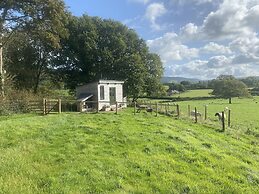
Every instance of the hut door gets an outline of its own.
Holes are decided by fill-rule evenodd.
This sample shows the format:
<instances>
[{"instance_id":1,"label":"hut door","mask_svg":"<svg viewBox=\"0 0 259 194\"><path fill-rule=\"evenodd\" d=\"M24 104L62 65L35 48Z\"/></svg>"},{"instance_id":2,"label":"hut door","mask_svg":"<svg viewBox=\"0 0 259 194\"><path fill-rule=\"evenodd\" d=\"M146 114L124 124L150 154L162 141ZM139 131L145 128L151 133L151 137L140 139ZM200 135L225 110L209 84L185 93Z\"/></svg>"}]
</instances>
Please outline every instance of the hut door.
<instances>
[{"instance_id":1,"label":"hut door","mask_svg":"<svg viewBox=\"0 0 259 194\"><path fill-rule=\"evenodd\" d=\"M116 103L116 88L114 87L110 87L110 92L109 90L110 94L110 104L112 105Z\"/></svg>"}]
</instances>

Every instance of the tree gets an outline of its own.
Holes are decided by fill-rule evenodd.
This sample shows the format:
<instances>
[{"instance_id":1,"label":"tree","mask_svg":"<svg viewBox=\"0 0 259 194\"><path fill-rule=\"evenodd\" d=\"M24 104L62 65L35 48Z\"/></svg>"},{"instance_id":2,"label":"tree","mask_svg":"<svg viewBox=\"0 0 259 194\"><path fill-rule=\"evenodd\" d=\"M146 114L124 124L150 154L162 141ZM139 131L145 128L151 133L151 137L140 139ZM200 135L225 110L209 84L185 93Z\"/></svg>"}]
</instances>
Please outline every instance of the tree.
<instances>
[{"instance_id":1,"label":"tree","mask_svg":"<svg viewBox=\"0 0 259 194\"><path fill-rule=\"evenodd\" d=\"M148 54L147 55L146 64L146 68L148 72L146 79L146 91L148 96L156 96L154 97L165 95L166 93L161 83L160 82L161 77L163 74L163 66L160 57L156 54L150 53Z\"/></svg>"},{"instance_id":2,"label":"tree","mask_svg":"<svg viewBox=\"0 0 259 194\"><path fill-rule=\"evenodd\" d=\"M49 46L48 42L43 42L36 36L29 35L28 33L16 33L15 37L11 39L10 43L6 45L5 53L6 69L10 74L14 76L13 81L14 79L14 85L16 89L24 90L31 90L37 94L39 86L41 82L50 78L49 64L53 57L52 53L54 48Z\"/></svg>"},{"instance_id":3,"label":"tree","mask_svg":"<svg viewBox=\"0 0 259 194\"><path fill-rule=\"evenodd\" d=\"M219 97L226 98L230 99L229 100L230 105L232 102L232 97L244 97L249 96L248 90L246 85L242 82L236 79L232 76L219 76L214 82L213 86L213 90L212 94L217 96Z\"/></svg>"},{"instance_id":4,"label":"tree","mask_svg":"<svg viewBox=\"0 0 259 194\"><path fill-rule=\"evenodd\" d=\"M244 82L248 87L258 87L259 85L259 78L257 77L249 76L251 77L248 77L240 79L240 81Z\"/></svg>"},{"instance_id":5,"label":"tree","mask_svg":"<svg viewBox=\"0 0 259 194\"><path fill-rule=\"evenodd\" d=\"M57 59L53 64L53 69L60 75L59 77L64 80L68 87L73 90L79 85L102 79L115 79L125 81L124 90L126 95L136 100L138 96L142 95L145 93L152 94L151 87L156 91L159 87L160 79L163 71L161 61L158 55L149 53L148 48L144 40L140 39L135 32L119 22L111 20L104 20L100 18L84 15L81 17L72 17L67 27L70 33L68 40L62 41L62 48L56 53Z\"/></svg>"},{"instance_id":6,"label":"tree","mask_svg":"<svg viewBox=\"0 0 259 194\"><path fill-rule=\"evenodd\" d=\"M3 96L4 73L3 68L3 48L8 42L14 33L18 31L26 31L32 34L37 34L39 39L46 41L51 45L58 47L59 45L60 35L65 36L68 34L64 26L66 22L67 14L66 14L64 2L61 0L7 0L0 2L0 64L1 86L1 91Z\"/></svg>"}]
</instances>

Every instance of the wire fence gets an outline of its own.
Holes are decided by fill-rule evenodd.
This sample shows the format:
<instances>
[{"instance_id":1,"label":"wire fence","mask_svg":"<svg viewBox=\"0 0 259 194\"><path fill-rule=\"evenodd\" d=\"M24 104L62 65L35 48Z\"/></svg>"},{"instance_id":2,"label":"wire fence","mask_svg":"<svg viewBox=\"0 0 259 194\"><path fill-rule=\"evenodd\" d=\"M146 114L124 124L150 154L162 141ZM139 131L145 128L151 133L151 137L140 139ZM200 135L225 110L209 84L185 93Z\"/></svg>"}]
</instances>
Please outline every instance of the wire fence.
<instances>
[{"instance_id":1,"label":"wire fence","mask_svg":"<svg viewBox=\"0 0 259 194\"><path fill-rule=\"evenodd\" d=\"M216 115L211 113L208 105L203 106L203 108L199 107L199 109L196 107L192 107L189 105L186 106L180 105L174 102L168 102L152 103L152 101L143 100L135 103L134 108L134 114L136 114L142 112L142 110L146 110L148 112L154 112L157 117L159 113L160 114L161 114L169 116L180 119L189 120L195 123L199 123L207 126L219 129L221 131L225 131L227 127L228 128L232 127L231 121L231 117L232 113L230 109L225 109L221 111L216 113Z\"/></svg>"},{"instance_id":2,"label":"wire fence","mask_svg":"<svg viewBox=\"0 0 259 194\"><path fill-rule=\"evenodd\" d=\"M75 100L48 99L47 99L41 99L43 100L25 101L11 101L5 104L11 110L15 113L20 111L24 113L29 112L39 113L44 115L52 113L71 112L97 113L101 111L113 111L117 114L122 109L128 107L132 107L134 115L145 112L146 113L150 113L156 116L163 114L174 118L189 120L195 123L198 123L212 127L220 129L221 131L225 131L227 127L234 127L231 123L232 115L231 109L219 111L216 116L210 112L210 108L208 105L196 107L186 106L180 105L174 102L157 102L145 100L140 100L137 102L115 102L111 103L110 101L88 101L82 102Z\"/></svg>"}]
</instances>

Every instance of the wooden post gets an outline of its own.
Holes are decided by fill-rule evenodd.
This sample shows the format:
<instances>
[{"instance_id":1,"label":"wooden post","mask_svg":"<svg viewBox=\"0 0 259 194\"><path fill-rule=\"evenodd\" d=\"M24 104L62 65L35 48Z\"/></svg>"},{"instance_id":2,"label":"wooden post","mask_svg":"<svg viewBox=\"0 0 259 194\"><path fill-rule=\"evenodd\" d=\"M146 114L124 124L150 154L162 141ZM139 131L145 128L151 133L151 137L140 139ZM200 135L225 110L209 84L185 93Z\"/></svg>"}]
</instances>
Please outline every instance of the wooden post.
<instances>
[{"instance_id":1,"label":"wooden post","mask_svg":"<svg viewBox=\"0 0 259 194\"><path fill-rule=\"evenodd\" d=\"M118 102L116 100L116 114L118 114Z\"/></svg>"},{"instance_id":2,"label":"wooden post","mask_svg":"<svg viewBox=\"0 0 259 194\"><path fill-rule=\"evenodd\" d=\"M44 97L43 99L43 115L47 114L46 113L46 101Z\"/></svg>"},{"instance_id":3,"label":"wooden post","mask_svg":"<svg viewBox=\"0 0 259 194\"><path fill-rule=\"evenodd\" d=\"M62 112L62 108L61 104L62 106L61 99L58 99L58 108L59 106L58 110L60 115Z\"/></svg>"},{"instance_id":4,"label":"wooden post","mask_svg":"<svg viewBox=\"0 0 259 194\"><path fill-rule=\"evenodd\" d=\"M136 102L134 102L134 115L136 115Z\"/></svg>"},{"instance_id":5,"label":"wooden post","mask_svg":"<svg viewBox=\"0 0 259 194\"><path fill-rule=\"evenodd\" d=\"M225 114L223 110L222 112L222 130L224 133L225 129Z\"/></svg>"},{"instance_id":6,"label":"wooden post","mask_svg":"<svg viewBox=\"0 0 259 194\"><path fill-rule=\"evenodd\" d=\"M180 115L180 109L178 103L177 105L177 116L179 119Z\"/></svg>"},{"instance_id":7,"label":"wooden post","mask_svg":"<svg viewBox=\"0 0 259 194\"><path fill-rule=\"evenodd\" d=\"M188 115L190 118L191 114L191 108L189 104L188 106Z\"/></svg>"},{"instance_id":8,"label":"wooden post","mask_svg":"<svg viewBox=\"0 0 259 194\"><path fill-rule=\"evenodd\" d=\"M195 106L195 123L199 122L198 121L197 116L197 108Z\"/></svg>"},{"instance_id":9,"label":"wooden post","mask_svg":"<svg viewBox=\"0 0 259 194\"><path fill-rule=\"evenodd\" d=\"M83 103L85 102L81 101L79 103L79 110L81 114L83 111Z\"/></svg>"},{"instance_id":10,"label":"wooden post","mask_svg":"<svg viewBox=\"0 0 259 194\"><path fill-rule=\"evenodd\" d=\"M156 118L158 115L158 103L156 101Z\"/></svg>"},{"instance_id":11,"label":"wooden post","mask_svg":"<svg viewBox=\"0 0 259 194\"><path fill-rule=\"evenodd\" d=\"M205 105L205 115L204 113L205 118L203 119L207 120L207 107L209 106Z\"/></svg>"},{"instance_id":12,"label":"wooden post","mask_svg":"<svg viewBox=\"0 0 259 194\"><path fill-rule=\"evenodd\" d=\"M231 110L229 108L228 113L228 127L232 126L231 125Z\"/></svg>"},{"instance_id":13,"label":"wooden post","mask_svg":"<svg viewBox=\"0 0 259 194\"><path fill-rule=\"evenodd\" d=\"M167 104L168 108L168 114L170 114L170 104L169 103Z\"/></svg>"},{"instance_id":14,"label":"wooden post","mask_svg":"<svg viewBox=\"0 0 259 194\"><path fill-rule=\"evenodd\" d=\"M97 101L97 106L96 104L97 109L97 113L99 113L99 101Z\"/></svg>"},{"instance_id":15,"label":"wooden post","mask_svg":"<svg viewBox=\"0 0 259 194\"><path fill-rule=\"evenodd\" d=\"M165 105L165 112L166 116L168 113L168 108L166 103Z\"/></svg>"}]
</instances>

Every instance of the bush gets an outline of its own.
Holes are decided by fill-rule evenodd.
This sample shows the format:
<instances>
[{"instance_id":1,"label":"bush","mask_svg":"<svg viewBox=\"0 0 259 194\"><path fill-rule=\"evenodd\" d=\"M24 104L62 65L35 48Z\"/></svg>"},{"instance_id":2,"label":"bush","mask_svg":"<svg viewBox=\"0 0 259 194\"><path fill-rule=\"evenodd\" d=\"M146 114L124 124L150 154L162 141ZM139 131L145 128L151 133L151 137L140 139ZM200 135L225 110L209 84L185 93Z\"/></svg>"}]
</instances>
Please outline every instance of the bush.
<instances>
[{"instance_id":1,"label":"bush","mask_svg":"<svg viewBox=\"0 0 259 194\"><path fill-rule=\"evenodd\" d=\"M16 113L26 113L30 112L30 102L32 101L36 101L40 100L40 97L33 94L27 91L17 91L13 90L6 94L5 98L0 99L0 115L8 115Z\"/></svg>"}]
</instances>

